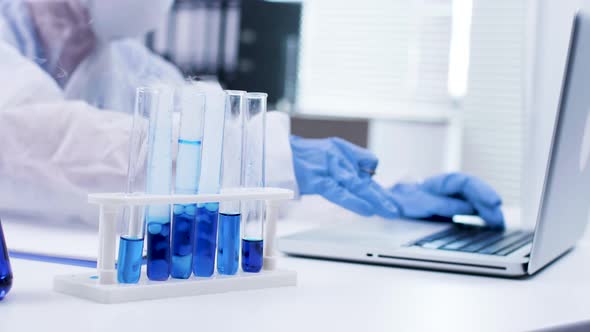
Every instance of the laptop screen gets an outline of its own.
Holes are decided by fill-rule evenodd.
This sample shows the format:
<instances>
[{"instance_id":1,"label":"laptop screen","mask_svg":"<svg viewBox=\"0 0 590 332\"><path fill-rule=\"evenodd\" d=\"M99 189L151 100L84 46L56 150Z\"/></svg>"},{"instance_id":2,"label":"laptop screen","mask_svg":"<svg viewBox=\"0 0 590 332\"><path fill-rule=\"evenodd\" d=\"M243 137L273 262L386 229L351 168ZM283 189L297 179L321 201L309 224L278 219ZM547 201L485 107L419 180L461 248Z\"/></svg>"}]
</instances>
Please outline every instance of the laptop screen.
<instances>
[{"instance_id":1,"label":"laptop screen","mask_svg":"<svg viewBox=\"0 0 590 332\"><path fill-rule=\"evenodd\" d=\"M534 238L528 270L529 275L534 273L573 247L583 234L589 216L590 194L590 96L588 88L590 84L590 17L579 12L574 19L570 42L570 48L562 87L560 103L553 131L552 144L548 160Z\"/></svg>"}]
</instances>

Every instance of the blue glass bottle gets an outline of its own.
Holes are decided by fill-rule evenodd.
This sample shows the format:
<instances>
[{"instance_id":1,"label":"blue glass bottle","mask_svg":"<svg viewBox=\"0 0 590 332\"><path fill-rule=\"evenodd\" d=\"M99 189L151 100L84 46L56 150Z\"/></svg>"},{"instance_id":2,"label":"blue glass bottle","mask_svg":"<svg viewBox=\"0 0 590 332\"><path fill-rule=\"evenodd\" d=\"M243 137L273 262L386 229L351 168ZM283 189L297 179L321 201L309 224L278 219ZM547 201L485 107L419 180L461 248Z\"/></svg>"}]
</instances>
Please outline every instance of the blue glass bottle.
<instances>
[{"instance_id":1,"label":"blue glass bottle","mask_svg":"<svg viewBox=\"0 0 590 332\"><path fill-rule=\"evenodd\" d=\"M12 284L13 277L9 259L8 252L0 220L0 301L4 298L11 288Z\"/></svg>"}]
</instances>

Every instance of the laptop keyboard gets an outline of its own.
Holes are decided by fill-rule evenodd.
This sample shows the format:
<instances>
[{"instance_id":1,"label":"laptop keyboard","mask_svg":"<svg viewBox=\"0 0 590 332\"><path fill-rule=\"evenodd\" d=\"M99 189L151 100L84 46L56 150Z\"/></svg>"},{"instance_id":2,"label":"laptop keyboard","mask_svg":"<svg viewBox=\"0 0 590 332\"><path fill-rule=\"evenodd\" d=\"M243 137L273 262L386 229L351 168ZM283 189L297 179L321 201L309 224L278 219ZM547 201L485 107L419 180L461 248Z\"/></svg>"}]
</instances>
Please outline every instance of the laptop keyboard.
<instances>
[{"instance_id":1,"label":"laptop keyboard","mask_svg":"<svg viewBox=\"0 0 590 332\"><path fill-rule=\"evenodd\" d=\"M449 229L426 237L416 241L413 245L428 249L448 250L493 255L505 256L530 243L533 238L533 233L519 230L512 231L494 230L488 228L472 226L457 225Z\"/></svg>"}]
</instances>

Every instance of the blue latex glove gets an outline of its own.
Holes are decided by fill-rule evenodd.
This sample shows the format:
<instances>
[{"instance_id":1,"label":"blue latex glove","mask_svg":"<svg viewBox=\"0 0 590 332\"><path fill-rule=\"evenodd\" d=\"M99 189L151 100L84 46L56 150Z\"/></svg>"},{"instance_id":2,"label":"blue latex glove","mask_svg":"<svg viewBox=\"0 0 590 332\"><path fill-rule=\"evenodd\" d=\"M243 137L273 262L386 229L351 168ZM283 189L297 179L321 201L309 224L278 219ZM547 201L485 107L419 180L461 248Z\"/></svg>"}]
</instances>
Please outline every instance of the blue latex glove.
<instances>
[{"instance_id":1,"label":"blue latex glove","mask_svg":"<svg viewBox=\"0 0 590 332\"><path fill-rule=\"evenodd\" d=\"M307 139L291 136L291 145L293 154L295 173L301 195L312 194L319 194L332 202L359 214L367 216L376 214L383 217L390 218L398 217L400 213L398 208L393 201L390 193L371 179L379 160L369 151L339 138L315 139Z\"/></svg>"},{"instance_id":2,"label":"blue latex glove","mask_svg":"<svg viewBox=\"0 0 590 332\"><path fill-rule=\"evenodd\" d=\"M403 217L422 219L436 217L452 218L455 214L462 214L471 215L476 214L486 221L487 225L491 227L500 228L504 227L504 218L501 209L501 200L497 193L488 185L477 178L462 173L452 173L432 177L419 184L398 184L390 189L394 199L400 208L400 212Z\"/></svg>"}]
</instances>

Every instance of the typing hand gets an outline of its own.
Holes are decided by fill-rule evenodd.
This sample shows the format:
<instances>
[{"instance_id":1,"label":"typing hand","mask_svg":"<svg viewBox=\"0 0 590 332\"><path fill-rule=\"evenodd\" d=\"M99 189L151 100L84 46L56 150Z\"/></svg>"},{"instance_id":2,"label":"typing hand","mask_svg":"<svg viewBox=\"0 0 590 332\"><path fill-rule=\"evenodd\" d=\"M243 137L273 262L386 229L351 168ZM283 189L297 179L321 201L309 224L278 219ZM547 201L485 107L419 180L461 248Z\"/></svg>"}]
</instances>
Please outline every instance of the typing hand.
<instances>
[{"instance_id":1,"label":"typing hand","mask_svg":"<svg viewBox=\"0 0 590 332\"><path fill-rule=\"evenodd\" d=\"M411 184L401 183L390 189L394 200L400 208L401 215L408 218L417 218L422 219L436 217L444 217L449 219L458 214L464 214L468 215L477 214L491 227L504 228L504 218L501 209L501 200L499 196L488 184L477 178L461 173L450 173L436 176L428 179L422 183L415 183Z\"/></svg>"},{"instance_id":2,"label":"typing hand","mask_svg":"<svg viewBox=\"0 0 590 332\"><path fill-rule=\"evenodd\" d=\"M377 215L387 218L399 217L399 210L393 201L390 193L371 179L378 164L377 158L369 151L339 138L315 139L306 139L292 135L291 140L296 178L301 195L318 194L332 202L352 211L365 216Z\"/></svg>"}]
</instances>

